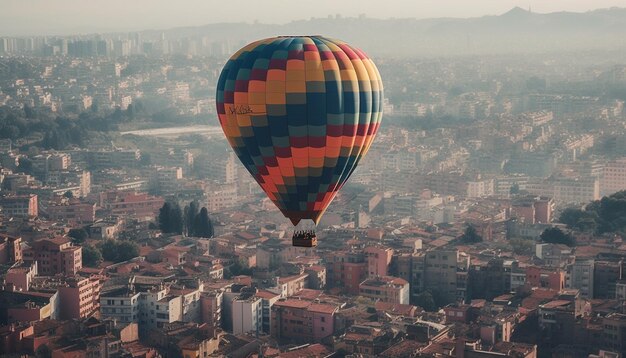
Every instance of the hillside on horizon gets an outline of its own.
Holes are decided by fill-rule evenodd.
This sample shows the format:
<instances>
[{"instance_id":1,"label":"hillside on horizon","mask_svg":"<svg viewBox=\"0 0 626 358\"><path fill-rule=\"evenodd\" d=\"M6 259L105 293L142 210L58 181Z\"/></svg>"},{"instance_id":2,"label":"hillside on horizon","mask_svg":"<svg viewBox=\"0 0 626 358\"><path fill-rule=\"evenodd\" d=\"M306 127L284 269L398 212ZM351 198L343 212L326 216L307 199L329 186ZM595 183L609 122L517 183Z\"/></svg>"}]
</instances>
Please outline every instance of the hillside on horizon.
<instances>
[{"instance_id":1,"label":"hillside on horizon","mask_svg":"<svg viewBox=\"0 0 626 358\"><path fill-rule=\"evenodd\" d=\"M626 48L626 8L616 8L602 9L581 13L570 12L536 13L517 7L501 15L470 18L449 18L415 19L408 18L380 19L357 17L350 18L334 16L295 21L282 25L227 22L194 27L185 27L162 30L148 30L140 32L148 39L163 34L169 39L207 36L213 40L224 40L229 42L233 48L260 38L283 35L313 34L342 39L364 49L373 56L426 56L552 52L556 51L613 50Z\"/></svg>"}]
</instances>

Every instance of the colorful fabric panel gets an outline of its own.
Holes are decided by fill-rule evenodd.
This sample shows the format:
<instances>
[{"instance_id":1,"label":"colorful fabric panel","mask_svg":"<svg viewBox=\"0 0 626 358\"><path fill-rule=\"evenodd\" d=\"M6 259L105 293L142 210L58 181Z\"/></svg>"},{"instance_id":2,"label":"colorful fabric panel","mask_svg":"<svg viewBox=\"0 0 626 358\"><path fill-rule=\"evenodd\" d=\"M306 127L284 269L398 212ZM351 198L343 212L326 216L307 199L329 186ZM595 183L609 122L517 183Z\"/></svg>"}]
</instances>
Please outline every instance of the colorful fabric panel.
<instances>
[{"instance_id":1,"label":"colorful fabric panel","mask_svg":"<svg viewBox=\"0 0 626 358\"><path fill-rule=\"evenodd\" d=\"M287 36L264 39L247 45L232 56L225 65L218 80L216 102L219 120L228 141L245 167L280 210L295 226L301 219L311 219L317 224L324 212L339 190L346 182L368 150L380 125L382 116L383 85L377 68L364 52L343 42L319 36Z\"/></svg>"}]
</instances>

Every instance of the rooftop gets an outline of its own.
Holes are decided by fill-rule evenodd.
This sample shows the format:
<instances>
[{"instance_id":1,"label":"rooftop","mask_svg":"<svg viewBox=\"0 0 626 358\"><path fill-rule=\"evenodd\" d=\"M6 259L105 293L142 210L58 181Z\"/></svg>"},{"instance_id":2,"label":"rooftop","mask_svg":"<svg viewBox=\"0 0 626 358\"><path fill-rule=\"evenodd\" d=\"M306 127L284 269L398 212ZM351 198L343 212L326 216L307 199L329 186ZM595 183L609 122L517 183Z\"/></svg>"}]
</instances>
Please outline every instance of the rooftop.
<instances>
[{"instance_id":1,"label":"rooftop","mask_svg":"<svg viewBox=\"0 0 626 358\"><path fill-rule=\"evenodd\" d=\"M556 300L545 303L539 307L541 308L547 308L549 309L563 307L567 306L571 304L571 301L561 300Z\"/></svg>"},{"instance_id":2,"label":"rooftop","mask_svg":"<svg viewBox=\"0 0 626 358\"><path fill-rule=\"evenodd\" d=\"M264 299L271 299L280 296L281 295L270 291L264 290L258 290L256 294L255 293L256 297L258 297Z\"/></svg>"},{"instance_id":3,"label":"rooftop","mask_svg":"<svg viewBox=\"0 0 626 358\"><path fill-rule=\"evenodd\" d=\"M275 304L274 302L274 306L292 308L300 308L300 309L308 307L311 303L310 301L294 299L288 299L284 300L278 300Z\"/></svg>"},{"instance_id":4,"label":"rooftop","mask_svg":"<svg viewBox=\"0 0 626 358\"><path fill-rule=\"evenodd\" d=\"M313 345L308 345L304 347L300 346L292 349L286 352L281 353L279 357L286 358L314 357L325 357L333 353L324 346L320 344L311 344Z\"/></svg>"},{"instance_id":5,"label":"rooftop","mask_svg":"<svg viewBox=\"0 0 626 358\"><path fill-rule=\"evenodd\" d=\"M420 342L413 340L404 340L390 347L386 350L382 352L379 356L384 357L392 357L396 358L401 357L411 357L420 349L426 346L426 343Z\"/></svg>"},{"instance_id":6,"label":"rooftop","mask_svg":"<svg viewBox=\"0 0 626 358\"><path fill-rule=\"evenodd\" d=\"M49 238L40 240L41 242L46 241L50 242L57 245L62 245L70 242L70 239L66 237L61 236L57 236L53 238Z\"/></svg>"},{"instance_id":7,"label":"rooftop","mask_svg":"<svg viewBox=\"0 0 626 358\"><path fill-rule=\"evenodd\" d=\"M408 283L405 279L388 276L379 276L381 277L372 278L364 280L360 285L369 286L382 286L403 285L407 285Z\"/></svg>"},{"instance_id":8,"label":"rooftop","mask_svg":"<svg viewBox=\"0 0 626 358\"><path fill-rule=\"evenodd\" d=\"M299 274L301 275L296 275L284 277L279 278L279 284L284 284L293 281L304 279L309 275L307 274Z\"/></svg>"},{"instance_id":9,"label":"rooftop","mask_svg":"<svg viewBox=\"0 0 626 358\"><path fill-rule=\"evenodd\" d=\"M321 313L331 314L337 310L337 307L333 305L329 304L321 303L313 303L308 307L308 311L314 312Z\"/></svg>"}]
</instances>

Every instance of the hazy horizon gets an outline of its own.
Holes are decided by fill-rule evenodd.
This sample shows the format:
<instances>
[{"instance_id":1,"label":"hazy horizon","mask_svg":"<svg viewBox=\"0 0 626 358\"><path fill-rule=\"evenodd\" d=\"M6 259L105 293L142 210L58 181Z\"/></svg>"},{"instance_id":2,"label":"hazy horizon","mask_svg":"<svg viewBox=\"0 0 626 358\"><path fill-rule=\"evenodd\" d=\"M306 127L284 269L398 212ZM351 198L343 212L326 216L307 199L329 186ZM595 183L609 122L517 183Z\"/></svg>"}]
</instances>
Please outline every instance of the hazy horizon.
<instances>
[{"instance_id":1,"label":"hazy horizon","mask_svg":"<svg viewBox=\"0 0 626 358\"><path fill-rule=\"evenodd\" d=\"M415 18L419 19L449 17L456 18L468 18L502 14L515 7L528 8L537 13L547 13L563 11L583 12L612 7L626 7L626 0L600 0L592 2L579 0L529 1L505 0L478 0L470 2L455 0L436 1L430 0L416 2L409 0L398 0L391 3L369 0L358 1L343 1L337 4L330 0L320 0L309 3L290 2L286 0L270 0L251 4L243 0L236 0L225 3L213 1L187 0L175 4L162 0L137 0L131 1L113 0L99 4L77 0L57 0L53 2L38 0L5 0L0 13L0 36L65 35L106 32L137 31L155 29L165 29L186 26L198 26L215 23L258 22L268 24L282 24L294 21L338 15L349 17L364 15L370 18Z\"/></svg>"}]
</instances>

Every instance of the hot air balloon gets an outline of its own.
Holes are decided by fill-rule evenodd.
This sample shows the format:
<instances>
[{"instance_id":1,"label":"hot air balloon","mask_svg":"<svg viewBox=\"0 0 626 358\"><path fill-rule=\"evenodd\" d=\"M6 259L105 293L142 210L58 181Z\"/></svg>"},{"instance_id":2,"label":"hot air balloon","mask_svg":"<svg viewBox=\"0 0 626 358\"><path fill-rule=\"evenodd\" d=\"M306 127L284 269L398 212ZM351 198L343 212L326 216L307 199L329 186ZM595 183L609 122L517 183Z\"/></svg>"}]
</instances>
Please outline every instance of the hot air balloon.
<instances>
[{"instance_id":1,"label":"hot air balloon","mask_svg":"<svg viewBox=\"0 0 626 358\"><path fill-rule=\"evenodd\" d=\"M217 86L216 103L219 120L227 140L242 163L281 212L295 225L305 218L317 224L330 203L348 179L369 149L380 125L382 116L383 85L377 68L364 52L341 41L320 36L279 36L254 42L242 48L227 61L220 75ZM297 231L294 235L294 246L314 246L301 243L315 236L313 231Z\"/></svg>"}]
</instances>

